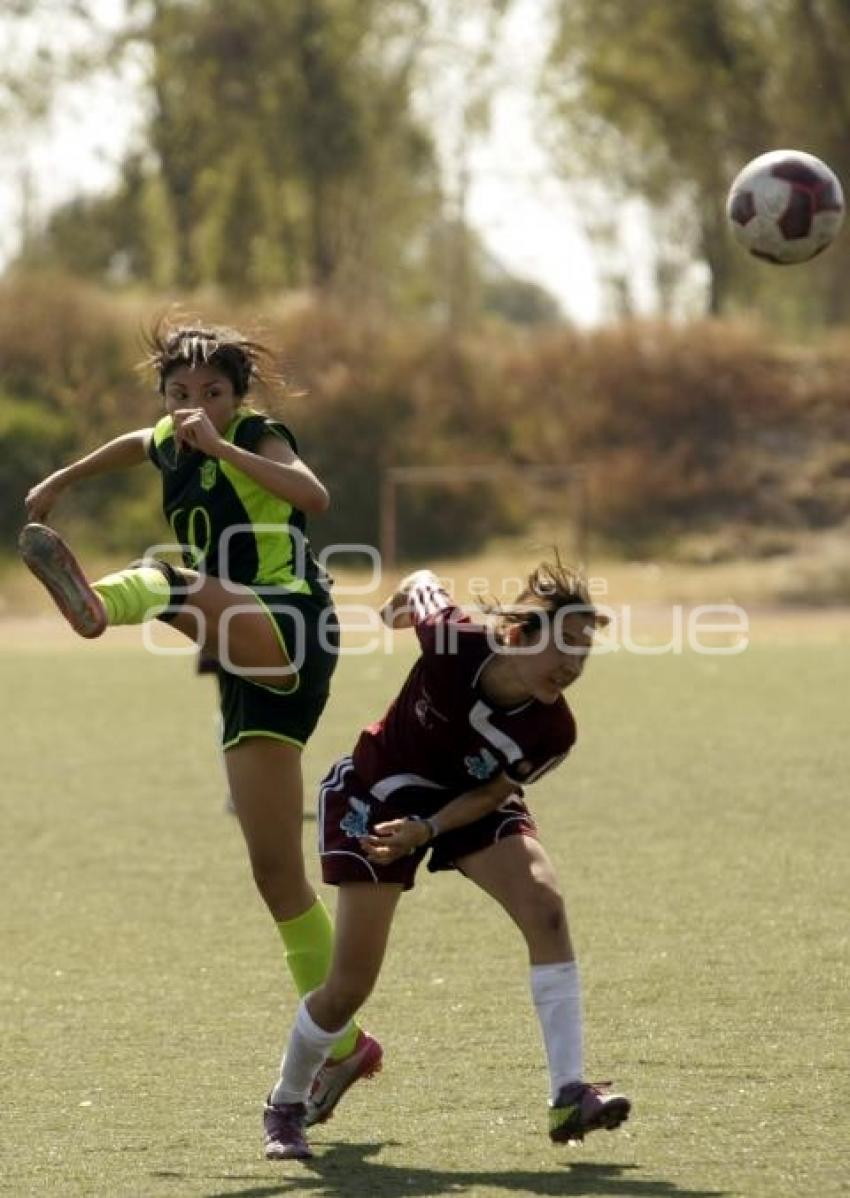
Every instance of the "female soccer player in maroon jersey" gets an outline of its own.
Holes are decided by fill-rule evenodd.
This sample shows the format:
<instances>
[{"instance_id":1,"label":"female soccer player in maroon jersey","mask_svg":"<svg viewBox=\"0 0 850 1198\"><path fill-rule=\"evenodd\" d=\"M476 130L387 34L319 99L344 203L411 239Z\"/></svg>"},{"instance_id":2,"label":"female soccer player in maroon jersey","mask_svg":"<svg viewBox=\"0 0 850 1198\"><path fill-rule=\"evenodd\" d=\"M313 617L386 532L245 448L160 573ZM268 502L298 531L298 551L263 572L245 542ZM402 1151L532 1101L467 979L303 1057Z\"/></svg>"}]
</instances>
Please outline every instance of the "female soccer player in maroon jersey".
<instances>
[{"instance_id":1,"label":"female soccer player in maroon jersey","mask_svg":"<svg viewBox=\"0 0 850 1198\"><path fill-rule=\"evenodd\" d=\"M542 1031L550 1074L549 1135L555 1143L581 1139L590 1130L618 1127L629 1115L629 1099L583 1080L580 986L564 908L552 863L536 836L535 824L523 800L523 787L562 762L575 741L575 723L561 692L581 675L595 630L607 621L592 605L584 580L558 563L538 565L516 605L487 624L472 622L459 610L429 570L411 575L385 605L381 615L392 628L415 627L422 653L384 718L362 731L351 756L336 763L321 785L318 823L324 881L339 886L333 961L327 979L301 1002L265 1116L266 1155L271 1159L310 1156L304 1127L326 1120L347 1088L370 1070L324 1060L332 1044L373 990L382 962L396 906L430 848L430 871L456 868L501 904L523 933L529 952L532 994Z\"/></svg>"}]
</instances>

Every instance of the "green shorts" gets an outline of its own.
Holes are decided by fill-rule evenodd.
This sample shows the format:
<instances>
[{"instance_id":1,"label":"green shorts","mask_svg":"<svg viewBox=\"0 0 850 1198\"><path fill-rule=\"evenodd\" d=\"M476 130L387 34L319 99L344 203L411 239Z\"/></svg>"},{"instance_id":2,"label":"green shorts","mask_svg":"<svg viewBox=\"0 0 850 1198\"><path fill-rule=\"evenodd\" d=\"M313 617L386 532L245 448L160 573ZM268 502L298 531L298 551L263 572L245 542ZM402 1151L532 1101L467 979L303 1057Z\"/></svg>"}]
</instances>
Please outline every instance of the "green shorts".
<instances>
[{"instance_id":1,"label":"green shorts","mask_svg":"<svg viewBox=\"0 0 850 1198\"><path fill-rule=\"evenodd\" d=\"M316 726L329 696L330 681L338 660L339 646L339 627L332 603L326 599L263 587L257 593L274 622L290 659L298 670L297 686L287 691L230 673L219 664L217 670L222 720L222 743L225 751L251 736L281 740L303 748Z\"/></svg>"}]
</instances>

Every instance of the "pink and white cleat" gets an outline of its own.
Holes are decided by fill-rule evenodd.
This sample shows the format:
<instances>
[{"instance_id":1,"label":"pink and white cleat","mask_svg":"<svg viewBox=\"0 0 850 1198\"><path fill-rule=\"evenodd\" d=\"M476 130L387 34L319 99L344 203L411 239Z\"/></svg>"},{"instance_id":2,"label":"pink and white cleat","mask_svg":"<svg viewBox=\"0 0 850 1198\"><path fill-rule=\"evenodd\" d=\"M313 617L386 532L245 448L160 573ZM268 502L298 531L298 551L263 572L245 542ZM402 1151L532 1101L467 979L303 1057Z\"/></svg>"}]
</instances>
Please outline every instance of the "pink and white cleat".
<instances>
[{"instance_id":1,"label":"pink and white cleat","mask_svg":"<svg viewBox=\"0 0 850 1198\"><path fill-rule=\"evenodd\" d=\"M341 1098L354 1083L362 1078L373 1078L382 1068L383 1051L378 1041L366 1031L360 1031L354 1050L349 1056L339 1061L328 1058L317 1071L306 1106L306 1127L329 1120Z\"/></svg>"}]
</instances>

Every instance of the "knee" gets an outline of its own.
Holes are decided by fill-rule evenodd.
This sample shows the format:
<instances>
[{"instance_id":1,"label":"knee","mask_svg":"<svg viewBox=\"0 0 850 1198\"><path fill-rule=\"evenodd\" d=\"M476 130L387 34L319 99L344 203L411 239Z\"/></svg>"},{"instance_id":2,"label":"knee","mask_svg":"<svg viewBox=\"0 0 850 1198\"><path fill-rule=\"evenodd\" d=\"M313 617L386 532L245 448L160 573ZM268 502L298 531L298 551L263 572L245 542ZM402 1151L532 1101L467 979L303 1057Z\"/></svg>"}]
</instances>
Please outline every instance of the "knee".
<instances>
[{"instance_id":1,"label":"knee","mask_svg":"<svg viewBox=\"0 0 850 1198\"><path fill-rule=\"evenodd\" d=\"M566 913L563 899L557 887L548 882L536 882L524 897L521 906L521 917L520 922L523 930L527 935L551 937L566 935Z\"/></svg>"}]
</instances>

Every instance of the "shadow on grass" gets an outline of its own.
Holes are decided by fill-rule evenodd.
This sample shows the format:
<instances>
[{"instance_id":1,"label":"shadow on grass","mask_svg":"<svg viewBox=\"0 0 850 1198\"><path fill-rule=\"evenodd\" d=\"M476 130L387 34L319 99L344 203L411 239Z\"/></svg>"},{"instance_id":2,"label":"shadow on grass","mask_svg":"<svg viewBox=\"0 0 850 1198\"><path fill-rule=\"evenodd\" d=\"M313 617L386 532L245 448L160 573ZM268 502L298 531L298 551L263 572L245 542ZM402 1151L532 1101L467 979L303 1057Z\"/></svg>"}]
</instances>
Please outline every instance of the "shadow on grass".
<instances>
[{"instance_id":1,"label":"shadow on grass","mask_svg":"<svg viewBox=\"0 0 850 1198\"><path fill-rule=\"evenodd\" d=\"M305 1162L284 1162L275 1167L286 1171L277 1181L257 1184L256 1177L250 1178L255 1183L244 1189L209 1190L203 1198L273 1198L298 1192L329 1198L434 1198L444 1195L476 1195L487 1186L522 1195L618 1196L622 1198L723 1198L727 1191L683 1188L661 1179L639 1177L640 1166L586 1162L567 1162L550 1170L459 1171L413 1168L380 1164L369 1159L381 1151L383 1144L331 1144L323 1153ZM248 1177L220 1178L235 1183Z\"/></svg>"}]
</instances>

